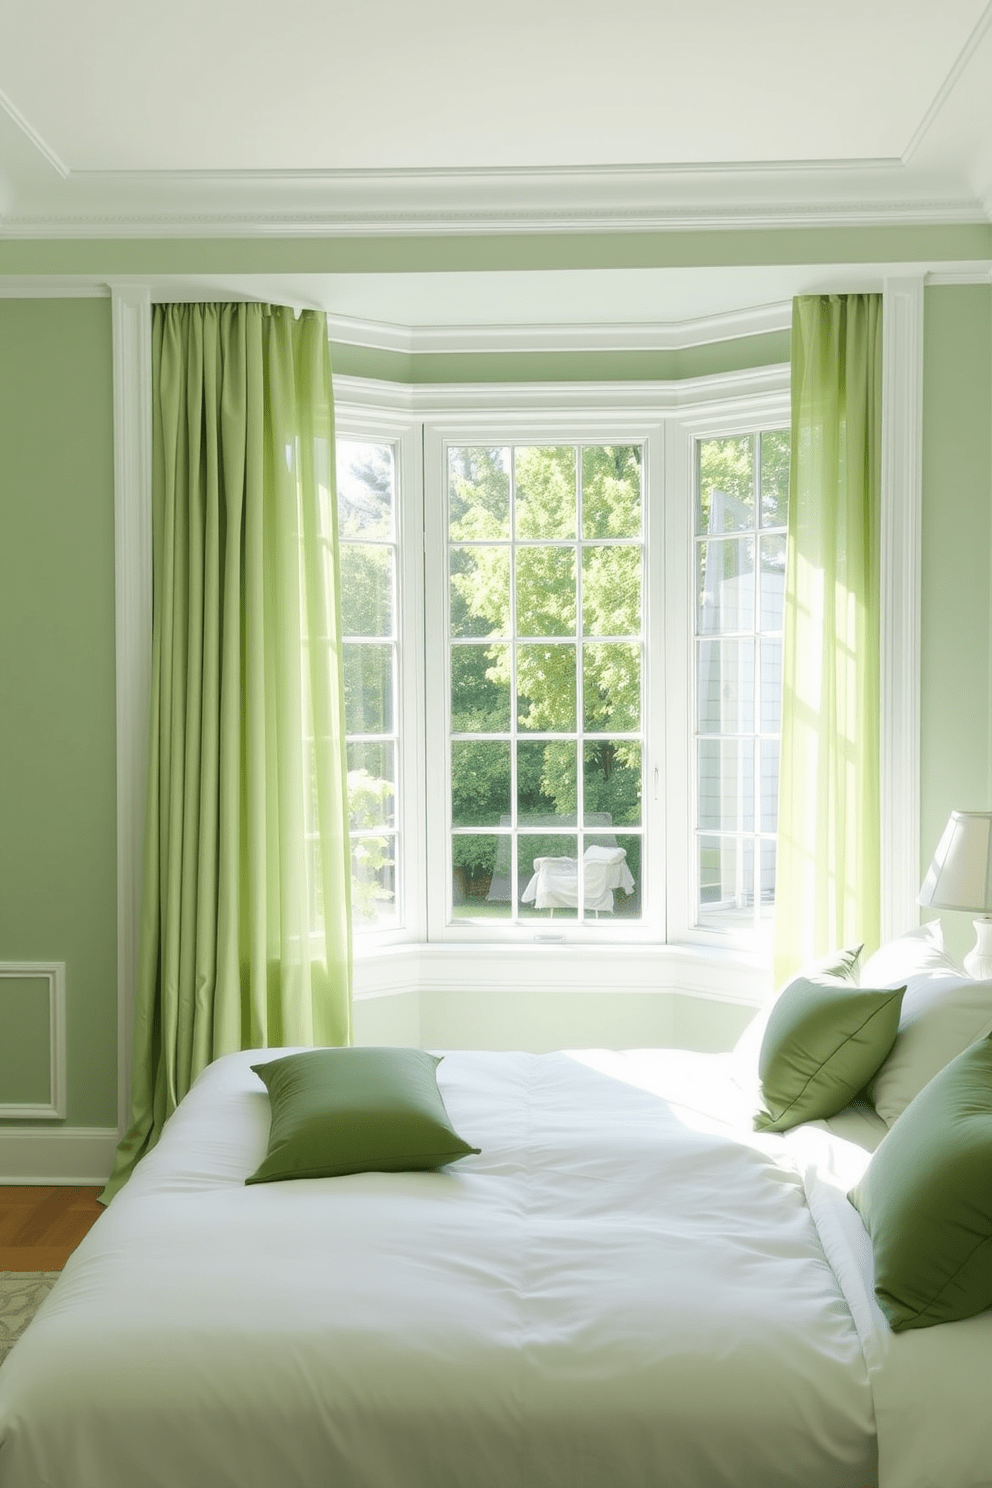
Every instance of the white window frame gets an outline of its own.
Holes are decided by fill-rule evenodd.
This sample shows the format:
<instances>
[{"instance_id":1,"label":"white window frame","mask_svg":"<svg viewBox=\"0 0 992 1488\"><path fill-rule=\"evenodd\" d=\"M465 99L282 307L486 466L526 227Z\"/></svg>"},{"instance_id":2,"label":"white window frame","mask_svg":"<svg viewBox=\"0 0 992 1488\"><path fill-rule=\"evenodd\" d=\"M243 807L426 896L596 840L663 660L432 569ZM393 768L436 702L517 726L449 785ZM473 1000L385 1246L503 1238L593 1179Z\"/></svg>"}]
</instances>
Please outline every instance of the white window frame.
<instances>
[{"instance_id":1,"label":"white window frame","mask_svg":"<svg viewBox=\"0 0 992 1488\"><path fill-rule=\"evenodd\" d=\"M694 615L695 551L694 518L696 472L695 451L698 441L762 432L790 426L790 396L787 388L770 393L751 395L719 407L698 410L671 422L668 433L666 479L669 492L686 491L686 501L666 500L668 552L685 554L683 561L669 565L665 635L672 643L666 646L669 698L675 698L666 722L669 774L667 798L669 911L670 937L683 944L738 950L758 957L763 964L770 964L771 944L762 944L754 934L708 930L695 925L695 907L696 763L693 755L697 698L694 662ZM677 781L692 780L692 790L679 790Z\"/></svg>"},{"instance_id":2,"label":"white window frame","mask_svg":"<svg viewBox=\"0 0 992 1488\"><path fill-rule=\"evenodd\" d=\"M417 424L384 411L348 407L335 411L335 439L392 445L394 452L394 529L397 559L395 577L396 676L394 681L395 729L397 737L396 874L399 904L396 922L385 927L352 925L356 948L376 948L426 939L425 833L426 806L423 744L424 724L423 569L423 484L422 445Z\"/></svg>"},{"instance_id":3,"label":"white window frame","mask_svg":"<svg viewBox=\"0 0 992 1488\"><path fill-rule=\"evenodd\" d=\"M641 687L644 737L642 820L641 831L648 854L639 920L599 921L531 920L516 924L448 920L447 914L451 873L449 814L450 785L447 598L448 590L447 551L446 450L449 445L496 447L509 444L637 444L643 446L642 489L644 499L642 540L646 557L642 603L646 656L653 616L659 612L658 569L649 556L663 541L658 511L652 512L648 492L664 471L664 428L660 422L599 411L579 414L567 410L553 416L517 412L477 418L478 422L426 422L424 427L426 511L425 546L425 652L427 657L428 859L428 938L433 942L496 942L507 945L554 944L655 944L665 941L664 860L647 845L660 840L663 825L661 802L649 784L664 767L660 726L664 694L645 665Z\"/></svg>"}]
</instances>

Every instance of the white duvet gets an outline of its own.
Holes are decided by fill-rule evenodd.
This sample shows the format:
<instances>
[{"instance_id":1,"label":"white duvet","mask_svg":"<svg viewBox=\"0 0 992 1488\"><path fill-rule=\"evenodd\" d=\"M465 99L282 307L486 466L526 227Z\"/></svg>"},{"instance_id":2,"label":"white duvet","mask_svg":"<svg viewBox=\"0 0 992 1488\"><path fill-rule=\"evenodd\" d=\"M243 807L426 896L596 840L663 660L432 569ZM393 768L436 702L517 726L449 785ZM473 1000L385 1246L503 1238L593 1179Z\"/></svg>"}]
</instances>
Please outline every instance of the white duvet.
<instances>
[{"instance_id":1,"label":"white duvet","mask_svg":"<svg viewBox=\"0 0 992 1488\"><path fill-rule=\"evenodd\" d=\"M0 1372L0 1485L4 1488L486 1488L866 1488L972 1488L992 1482L992 1439L987 1406L992 1357L990 1316L894 1338L871 1297L870 1248L845 1192L868 1160L863 1149L821 1128L781 1136L750 1132L745 1099L728 1078L725 1058L668 1051L557 1054L447 1053L438 1078L454 1127L482 1152L438 1173L375 1174L244 1187L266 1148L269 1098L248 1066L285 1051L230 1055L205 1071L150 1155L74 1255L46 1303Z\"/></svg>"}]
</instances>

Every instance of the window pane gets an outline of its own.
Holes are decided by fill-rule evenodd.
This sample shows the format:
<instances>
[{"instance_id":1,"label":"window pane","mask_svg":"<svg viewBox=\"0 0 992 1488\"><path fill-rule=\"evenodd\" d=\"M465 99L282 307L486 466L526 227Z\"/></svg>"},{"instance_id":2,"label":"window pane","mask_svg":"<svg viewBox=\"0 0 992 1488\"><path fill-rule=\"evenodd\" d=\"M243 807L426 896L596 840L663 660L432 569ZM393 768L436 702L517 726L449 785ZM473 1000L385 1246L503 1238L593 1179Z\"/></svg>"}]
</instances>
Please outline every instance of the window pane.
<instances>
[{"instance_id":1,"label":"window pane","mask_svg":"<svg viewBox=\"0 0 992 1488\"><path fill-rule=\"evenodd\" d=\"M754 741L750 739L700 739L698 746L698 826L701 830L714 829L726 831L754 829Z\"/></svg>"},{"instance_id":2,"label":"window pane","mask_svg":"<svg viewBox=\"0 0 992 1488\"><path fill-rule=\"evenodd\" d=\"M342 631L346 636L390 636L393 632L393 551L391 547L366 544L340 543Z\"/></svg>"},{"instance_id":3,"label":"window pane","mask_svg":"<svg viewBox=\"0 0 992 1488\"><path fill-rule=\"evenodd\" d=\"M343 647L343 663L346 729L348 734L380 734L393 732L393 647L387 644L349 643Z\"/></svg>"},{"instance_id":4,"label":"window pane","mask_svg":"<svg viewBox=\"0 0 992 1488\"><path fill-rule=\"evenodd\" d=\"M529 731L552 732L576 732L576 648L574 644L550 644L532 645L520 644L517 648L517 707L518 727Z\"/></svg>"},{"instance_id":5,"label":"window pane","mask_svg":"<svg viewBox=\"0 0 992 1488\"><path fill-rule=\"evenodd\" d=\"M698 630L700 634L723 633L754 629L754 537L739 537L698 542Z\"/></svg>"},{"instance_id":6,"label":"window pane","mask_svg":"<svg viewBox=\"0 0 992 1488\"><path fill-rule=\"evenodd\" d=\"M491 741L453 741L451 747L451 775L452 823L455 827L500 824L501 815L509 812L511 796L510 747L509 742Z\"/></svg>"},{"instance_id":7,"label":"window pane","mask_svg":"<svg viewBox=\"0 0 992 1488\"><path fill-rule=\"evenodd\" d=\"M639 742L602 740L584 745L583 757L584 825L624 826L638 826L641 822L641 747Z\"/></svg>"},{"instance_id":8,"label":"window pane","mask_svg":"<svg viewBox=\"0 0 992 1488\"><path fill-rule=\"evenodd\" d=\"M534 742L517 743L517 791L518 823L521 828L556 825L575 825L577 804L576 744L572 741Z\"/></svg>"},{"instance_id":9,"label":"window pane","mask_svg":"<svg viewBox=\"0 0 992 1488\"><path fill-rule=\"evenodd\" d=\"M574 635L576 626L576 582L574 549L545 546L518 548L516 562L517 594L517 633L522 636L561 636Z\"/></svg>"},{"instance_id":10,"label":"window pane","mask_svg":"<svg viewBox=\"0 0 992 1488\"><path fill-rule=\"evenodd\" d=\"M396 784L394 744L389 741L348 743L347 748L347 781L351 830L362 829L394 824Z\"/></svg>"},{"instance_id":11,"label":"window pane","mask_svg":"<svg viewBox=\"0 0 992 1488\"><path fill-rule=\"evenodd\" d=\"M460 645L451 648L451 732L496 733L510 731L510 648L505 645Z\"/></svg>"},{"instance_id":12,"label":"window pane","mask_svg":"<svg viewBox=\"0 0 992 1488\"><path fill-rule=\"evenodd\" d=\"M512 893L510 879L510 857L512 841L509 835L455 834L452 838L452 906L454 919L482 918L509 920L512 909Z\"/></svg>"},{"instance_id":13,"label":"window pane","mask_svg":"<svg viewBox=\"0 0 992 1488\"><path fill-rule=\"evenodd\" d=\"M571 446L561 448L553 447L519 448L515 451L516 499L516 536L522 539L547 538L574 538L576 534L576 450Z\"/></svg>"},{"instance_id":14,"label":"window pane","mask_svg":"<svg viewBox=\"0 0 992 1488\"><path fill-rule=\"evenodd\" d=\"M752 435L699 441L698 448L699 465L697 527L699 533L720 533L750 529L754 524L754 440Z\"/></svg>"},{"instance_id":15,"label":"window pane","mask_svg":"<svg viewBox=\"0 0 992 1488\"><path fill-rule=\"evenodd\" d=\"M760 436L761 498L761 524L766 527L787 525L791 434L789 430L764 431Z\"/></svg>"},{"instance_id":16,"label":"window pane","mask_svg":"<svg viewBox=\"0 0 992 1488\"><path fill-rule=\"evenodd\" d=\"M762 638L759 644L760 666L760 732L776 734L780 731L782 683L782 638Z\"/></svg>"},{"instance_id":17,"label":"window pane","mask_svg":"<svg viewBox=\"0 0 992 1488\"><path fill-rule=\"evenodd\" d=\"M786 539L784 535L760 537L760 594L759 627L762 631L778 631L782 630L785 579Z\"/></svg>"},{"instance_id":18,"label":"window pane","mask_svg":"<svg viewBox=\"0 0 992 1488\"><path fill-rule=\"evenodd\" d=\"M582 451L582 535L586 538L619 538L640 537L642 522L641 469L641 446L587 446Z\"/></svg>"},{"instance_id":19,"label":"window pane","mask_svg":"<svg viewBox=\"0 0 992 1488\"><path fill-rule=\"evenodd\" d=\"M395 482L394 453L391 445L342 440L336 446L338 501L338 532L341 539L355 538L390 541L394 538L394 500Z\"/></svg>"},{"instance_id":20,"label":"window pane","mask_svg":"<svg viewBox=\"0 0 992 1488\"><path fill-rule=\"evenodd\" d=\"M607 547L593 546L582 549L582 582L583 628L586 635L617 636L638 636L641 626L641 552L639 547Z\"/></svg>"},{"instance_id":21,"label":"window pane","mask_svg":"<svg viewBox=\"0 0 992 1488\"><path fill-rule=\"evenodd\" d=\"M759 830L774 833L777 829L778 784L779 772L779 755L780 749L778 740L764 740L759 743L760 772Z\"/></svg>"},{"instance_id":22,"label":"window pane","mask_svg":"<svg viewBox=\"0 0 992 1488\"><path fill-rule=\"evenodd\" d=\"M510 636L510 552L508 548L479 546L466 548L452 547L450 554L450 630L453 637Z\"/></svg>"},{"instance_id":23,"label":"window pane","mask_svg":"<svg viewBox=\"0 0 992 1488\"><path fill-rule=\"evenodd\" d=\"M752 930L754 926L754 840L750 838L704 836L699 839L699 876L700 904L699 923L701 927L720 930Z\"/></svg>"},{"instance_id":24,"label":"window pane","mask_svg":"<svg viewBox=\"0 0 992 1488\"><path fill-rule=\"evenodd\" d=\"M396 840L393 834L371 835L359 834L351 838L352 860L352 918L356 928L378 926L396 922L395 852Z\"/></svg>"},{"instance_id":25,"label":"window pane","mask_svg":"<svg viewBox=\"0 0 992 1488\"><path fill-rule=\"evenodd\" d=\"M705 734L736 734L753 732L755 687L754 666L754 642L750 640L704 640L698 641L697 707L698 731Z\"/></svg>"},{"instance_id":26,"label":"window pane","mask_svg":"<svg viewBox=\"0 0 992 1488\"><path fill-rule=\"evenodd\" d=\"M641 648L638 644L602 642L583 645L583 729L593 733L634 732L640 729L641 701Z\"/></svg>"},{"instance_id":27,"label":"window pane","mask_svg":"<svg viewBox=\"0 0 992 1488\"><path fill-rule=\"evenodd\" d=\"M450 536L455 542L510 537L510 449L481 447L462 448L448 447L448 488Z\"/></svg>"},{"instance_id":28,"label":"window pane","mask_svg":"<svg viewBox=\"0 0 992 1488\"><path fill-rule=\"evenodd\" d=\"M534 898L522 903L518 873L533 878L533 857L576 858L587 839L576 827L580 815L592 830L603 825L616 853L616 826L640 828L642 779L641 703L643 663L641 449L630 446L512 445L512 541L503 541L504 456L461 450L448 471L452 494L450 542L452 831L456 837L488 835L463 828L498 827L488 897L495 882L514 919L556 913L591 919L580 902L535 908ZM457 878L452 885L454 912L464 918L470 891ZM578 647L579 599L583 600L582 634L597 638ZM577 536L580 499L585 533L595 533L596 542ZM640 861L641 837L635 829L631 841ZM627 873L616 867L618 894ZM508 732L509 740L483 737Z\"/></svg>"}]
</instances>

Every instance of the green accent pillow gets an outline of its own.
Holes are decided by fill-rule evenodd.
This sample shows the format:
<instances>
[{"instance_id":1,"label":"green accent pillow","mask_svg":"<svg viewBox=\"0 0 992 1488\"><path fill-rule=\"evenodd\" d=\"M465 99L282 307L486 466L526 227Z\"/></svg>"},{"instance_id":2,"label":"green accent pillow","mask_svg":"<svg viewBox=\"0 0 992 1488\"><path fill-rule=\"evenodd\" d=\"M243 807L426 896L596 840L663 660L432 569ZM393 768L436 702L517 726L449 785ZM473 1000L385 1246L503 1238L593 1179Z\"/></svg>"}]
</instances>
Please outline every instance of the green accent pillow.
<instances>
[{"instance_id":1,"label":"green accent pillow","mask_svg":"<svg viewBox=\"0 0 992 1488\"><path fill-rule=\"evenodd\" d=\"M937 1074L903 1111L876 1150L863 1177L848 1195L871 1236L875 1270L875 1295L894 1332L967 1318L992 1307L992 1037L974 1043Z\"/></svg>"},{"instance_id":2,"label":"green accent pillow","mask_svg":"<svg viewBox=\"0 0 992 1488\"><path fill-rule=\"evenodd\" d=\"M831 976L799 976L781 992L771 1011L759 1053L760 1107L754 1119L755 1130L782 1131L809 1120L827 1117L841 1110L868 1083L891 1049L897 1033L904 989L869 990Z\"/></svg>"},{"instance_id":3,"label":"green accent pillow","mask_svg":"<svg viewBox=\"0 0 992 1488\"><path fill-rule=\"evenodd\" d=\"M246 1184L374 1171L431 1170L481 1150L463 1141L451 1127L435 1077L440 1058L418 1049L378 1047L316 1048L252 1066L268 1089L272 1110L267 1155L256 1171L246 1179Z\"/></svg>"}]
</instances>

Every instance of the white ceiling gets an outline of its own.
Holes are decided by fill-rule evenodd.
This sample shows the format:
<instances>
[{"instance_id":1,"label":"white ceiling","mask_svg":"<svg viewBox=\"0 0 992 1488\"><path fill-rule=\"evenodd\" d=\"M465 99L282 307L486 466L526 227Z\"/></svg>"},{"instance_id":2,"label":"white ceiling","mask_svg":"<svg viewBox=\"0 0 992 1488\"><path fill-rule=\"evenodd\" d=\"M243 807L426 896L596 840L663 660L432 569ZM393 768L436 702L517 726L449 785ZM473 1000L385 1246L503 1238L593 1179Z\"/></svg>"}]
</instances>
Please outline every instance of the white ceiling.
<instances>
[{"instance_id":1,"label":"white ceiling","mask_svg":"<svg viewBox=\"0 0 992 1488\"><path fill-rule=\"evenodd\" d=\"M695 0L679 6L654 0L501 0L497 7L452 0L207 0L3 0L0 4L0 238L341 235L790 225L989 222L992 218L992 0L761 0ZM805 269L696 269L338 275L294 281L292 298L321 304L338 315L403 327L515 324L684 323L781 302L795 293L838 284L808 265Z\"/></svg>"},{"instance_id":2,"label":"white ceiling","mask_svg":"<svg viewBox=\"0 0 992 1488\"><path fill-rule=\"evenodd\" d=\"M170 0L168 5L106 0L5 0L0 85L12 105L68 171L257 171L590 165L845 160L899 157L913 137L984 13L980 0L761 0L697 0L678 6L651 0L502 0L493 8L458 0L371 0L333 5L314 0Z\"/></svg>"}]
</instances>

